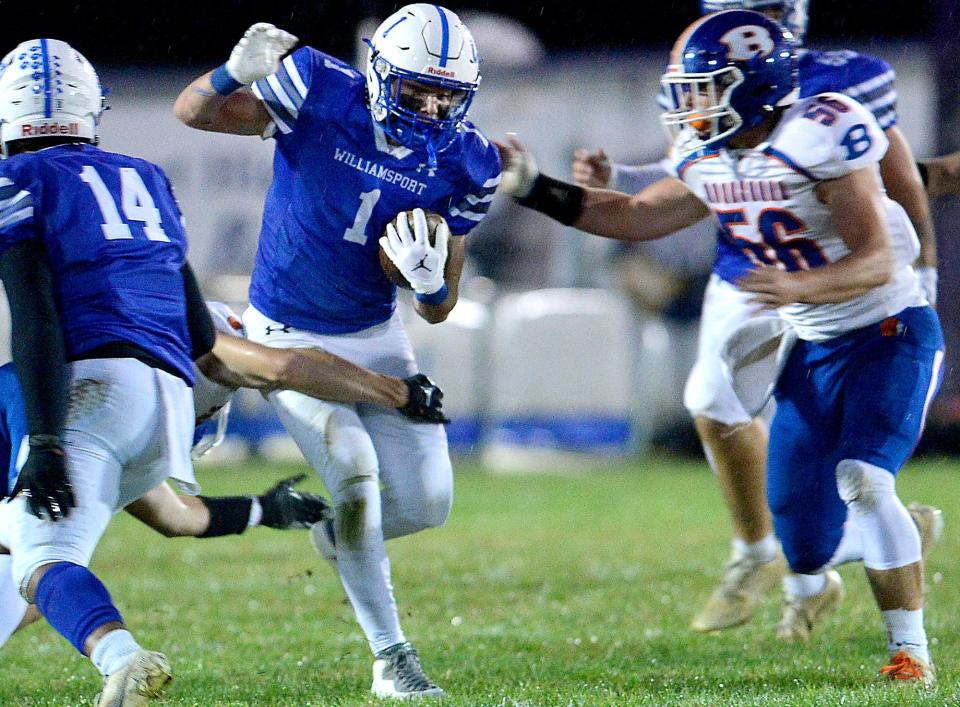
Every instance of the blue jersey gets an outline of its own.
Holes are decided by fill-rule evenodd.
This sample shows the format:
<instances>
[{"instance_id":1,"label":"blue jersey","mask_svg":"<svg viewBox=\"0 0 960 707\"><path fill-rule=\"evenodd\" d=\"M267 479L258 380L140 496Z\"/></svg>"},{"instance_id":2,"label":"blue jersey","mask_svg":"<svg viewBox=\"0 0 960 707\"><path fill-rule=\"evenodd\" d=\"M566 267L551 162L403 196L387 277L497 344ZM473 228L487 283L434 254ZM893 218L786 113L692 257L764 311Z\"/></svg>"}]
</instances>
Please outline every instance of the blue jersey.
<instances>
[{"instance_id":1,"label":"blue jersey","mask_svg":"<svg viewBox=\"0 0 960 707\"><path fill-rule=\"evenodd\" d=\"M880 59L848 50L824 52L805 50L800 54L799 65L800 99L828 92L842 93L856 100L873 113L881 127L885 130L896 125L896 109L895 72L888 63ZM723 279L733 283L746 272L754 267L750 254L746 253L722 231L718 235L716 259L712 270Z\"/></svg>"},{"instance_id":2,"label":"blue jersey","mask_svg":"<svg viewBox=\"0 0 960 707\"><path fill-rule=\"evenodd\" d=\"M12 362L0 367L0 475L0 498L5 498L13 488L19 471L18 458L22 443L28 433L25 409L20 386Z\"/></svg>"},{"instance_id":3,"label":"blue jersey","mask_svg":"<svg viewBox=\"0 0 960 707\"><path fill-rule=\"evenodd\" d=\"M110 153L88 144L71 144L20 154L0 162L0 253L18 242L34 239L43 245L52 274L68 359L76 359L104 344L122 342L132 344L178 371L190 385L194 379L182 273L187 246L181 215L166 177L159 167L141 159Z\"/></svg>"},{"instance_id":4,"label":"blue jersey","mask_svg":"<svg viewBox=\"0 0 960 707\"><path fill-rule=\"evenodd\" d=\"M483 219L501 177L497 148L469 123L464 124L453 143L439 154L437 168L429 169L423 156L390 143L367 109L364 77L352 67L314 49L304 46L285 59L277 73L255 83L253 89L274 119L276 145L272 184L267 196L250 291L251 304L272 319L300 329L327 334L352 333L388 320L394 309L395 288L385 277L378 261L378 241L390 221L401 211L419 207L444 215L454 236L464 235Z\"/></svg>"}]
</instances>

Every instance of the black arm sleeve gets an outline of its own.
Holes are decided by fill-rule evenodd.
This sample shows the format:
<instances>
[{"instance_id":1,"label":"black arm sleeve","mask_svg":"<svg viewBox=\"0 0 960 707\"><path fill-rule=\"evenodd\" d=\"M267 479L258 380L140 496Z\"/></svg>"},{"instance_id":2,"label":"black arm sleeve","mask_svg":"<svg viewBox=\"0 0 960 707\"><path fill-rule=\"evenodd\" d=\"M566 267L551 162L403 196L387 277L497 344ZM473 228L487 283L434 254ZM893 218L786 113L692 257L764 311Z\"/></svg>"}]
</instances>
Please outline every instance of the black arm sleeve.
<instances>
[{"instance_id":1,"label":"black arm sleeve","mask_svg":"<svg viewBox=\"0 0 960 707\"><path fill-rule=\"evenodd\" d=\"M188 328L191 337L192 357L194 361L213 349L216 336L216 330L212 319L195 276L189 264L185 262L181 270L184 282L184 289L187 305Z\"/></svg>"},{"instance_id":2,"label":"black arm sleeve","mask_svg":"<svg viewBox=\"0 0 960 707\"><path fill-rule=\"evenodd\" d=\"M585 192L583 188L540 174L536 178L528 194L514 200L521 205L539 211L565 225L572 225L580 215Z\"/></svg>"},{"instance_id":3,"label":"black arm sleeve","mask_svg":"<svg viewBox=\"0 0 960 707\"><path fill-rule=\"evenodd\" d=\"M68 381L64 340L55 300L53 280L42 246L34 241L25 241L12 246L0 256L0 275L6 291L12 320L12 357L23 392L29 434L34 435L61 435L68 402Z\"/></svg>"}]
</instances>

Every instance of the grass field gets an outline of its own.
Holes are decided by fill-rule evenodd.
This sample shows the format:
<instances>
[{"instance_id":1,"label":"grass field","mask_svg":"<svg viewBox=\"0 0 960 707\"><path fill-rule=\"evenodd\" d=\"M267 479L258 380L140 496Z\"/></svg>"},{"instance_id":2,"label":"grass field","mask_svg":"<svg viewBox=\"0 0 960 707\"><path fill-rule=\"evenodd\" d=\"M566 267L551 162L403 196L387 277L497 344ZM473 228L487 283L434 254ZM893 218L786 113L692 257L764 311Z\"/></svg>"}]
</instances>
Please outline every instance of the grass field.
<instances>
[{"instance_id":1,"label":"grass field","mask_svg":"<svg viewBox=\"0 0 960 707\"><path fill-rule=\"evenodd\" d=\"M395 587L406 633L418 648L430 675L449 692L442 705L538 706L719 705L960 705L960 582L956 570L960 538L960 463L936 460L913 463L900 478L901 497L939 504L947 518L947 533L929 557L927 622L941 685L930 693L887 686L874 677L885 656L883 628L859 566L843 568L848 599L808 645L783 645L771 636L779 601L773 595L749 626L707 637L689 632L687 622L716 580L727 549L727 525L716 485L702 463L662 461L632 463L585 475L492 475L469 463L459 463L454 511L446 527L390 543ZM258 529L240 537L212 540L164 539L122 515L104 537L94 563L142 644L167 652L177 677L162 705L375 705L368 692L371 659L334 572L314 555L305 533ZM95 669L46 626L38 623L12 639L0 653L2 705L89 705L100 684ZM254 492L295 469L251 467L202 471L204 493Z\"/></svg>"}]
</instances>

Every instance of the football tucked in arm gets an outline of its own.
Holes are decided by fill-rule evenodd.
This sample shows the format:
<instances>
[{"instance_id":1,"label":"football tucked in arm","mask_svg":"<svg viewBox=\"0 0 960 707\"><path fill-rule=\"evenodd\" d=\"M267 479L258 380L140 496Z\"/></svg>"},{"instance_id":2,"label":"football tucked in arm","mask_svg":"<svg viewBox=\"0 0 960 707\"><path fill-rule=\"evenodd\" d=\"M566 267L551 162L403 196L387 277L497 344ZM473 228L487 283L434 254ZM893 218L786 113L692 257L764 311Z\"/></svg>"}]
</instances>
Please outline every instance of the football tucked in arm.
<instances>
[{"instance_id":1,"label":"football tucked in arm","mask_svg":"<svg viewBox=\"0 0 960 707\"><path fill-rule=\"evenodd\" d=\"M379 248L379 262L386 278L397 287L409 290L413 287L391 260L381 244ZM439 214L435 212L424 210L428 228L430 245L435 247L437 228L440 224L445 224L445 219ZM398 220L402 218L407 220L411 233L414 229L413 211L404 211L397 214L392 223L396 229ZM443 268L446 269L446 261Z\"/></svg>"}]
</instances>

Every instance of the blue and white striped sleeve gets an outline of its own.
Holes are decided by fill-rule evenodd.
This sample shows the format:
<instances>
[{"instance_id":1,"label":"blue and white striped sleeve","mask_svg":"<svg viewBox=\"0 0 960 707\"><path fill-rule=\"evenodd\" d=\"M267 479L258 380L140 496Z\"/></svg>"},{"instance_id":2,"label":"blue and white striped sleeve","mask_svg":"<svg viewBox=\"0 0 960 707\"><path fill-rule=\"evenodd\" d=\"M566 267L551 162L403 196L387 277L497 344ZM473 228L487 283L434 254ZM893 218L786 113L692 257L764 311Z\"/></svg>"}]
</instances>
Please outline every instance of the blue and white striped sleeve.
<instances>
[{"instance_id":1,"label":"blue and white striped sleeve","mask_svg":"<svg viewBox=\"0 0 960 707\"><path fill-rule=\"evenodd\" d=\"M277 72L255 82L252 87L253 93L262 101L278 130L282 133L287 134L292 132L307 96L310 87L312 74L312 63L311 50L307 47L301 47L283 60Z\"/></svg>"},{"instance_id":2,"label":"blue and white striped sleeve","mask_svg":"<svg viewBox=\"0 0 960 707\"><path fill-rule=\"evenodd\" d=\"M33 236L34 206L34 198L31 192L19 186L11 179L5 176L0 176L0 253L20 241L28 239Z\"/></svg>"},{"instance_id":3,"label":"blue and white striped sleeve","mask_svg":"<svg viewBox=\"0 0 960 707\"><path fill-rule=\"evenodd\" d=\"M857 82L847 87L842 92L857 101L873 113L881 127L885 130L894 126L897 122L896 104L897 100L897 95L895 87L895 71L888 63L878 60L871 62L873 76L856 76Z\"/></svg>"},{"instance_id":4,"label":"blue and white striped sleeve","mask_svg":"<svg viewBox=\"0 0 960 707\"><path fill-rule=\"evenodd\" d=\"M467 194L457 202L451 204L447 214L447 221L453 235L464 235L482 221L489 209L502 176L498 173L481 184L479 189L473 193Z\"/></svg>"}]
</instances>

